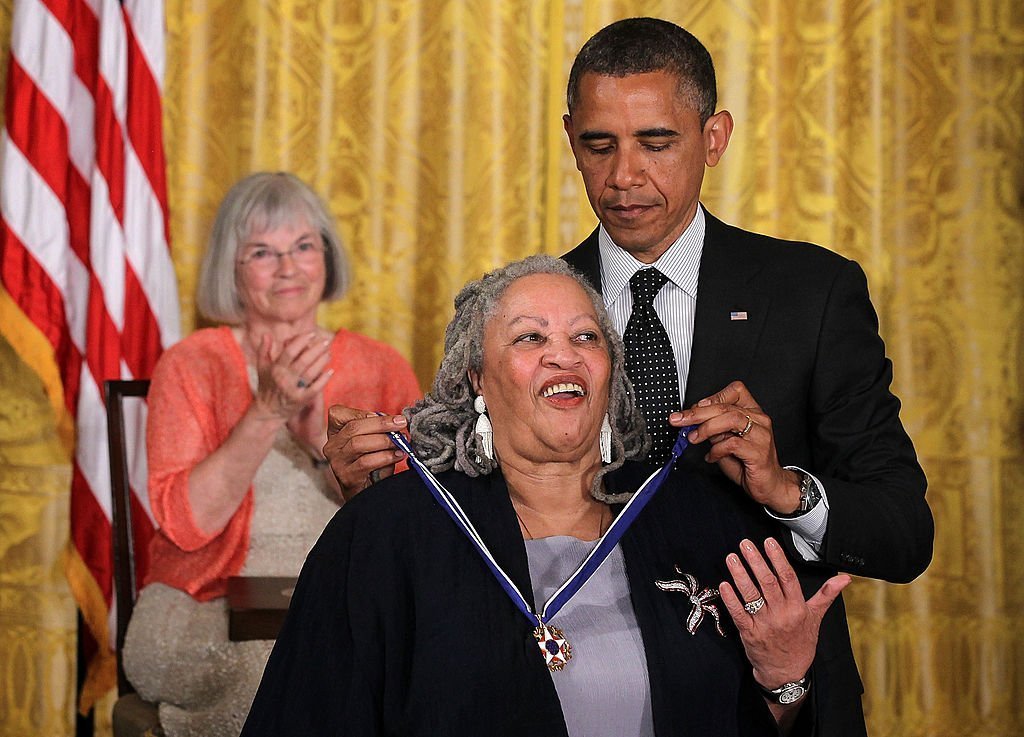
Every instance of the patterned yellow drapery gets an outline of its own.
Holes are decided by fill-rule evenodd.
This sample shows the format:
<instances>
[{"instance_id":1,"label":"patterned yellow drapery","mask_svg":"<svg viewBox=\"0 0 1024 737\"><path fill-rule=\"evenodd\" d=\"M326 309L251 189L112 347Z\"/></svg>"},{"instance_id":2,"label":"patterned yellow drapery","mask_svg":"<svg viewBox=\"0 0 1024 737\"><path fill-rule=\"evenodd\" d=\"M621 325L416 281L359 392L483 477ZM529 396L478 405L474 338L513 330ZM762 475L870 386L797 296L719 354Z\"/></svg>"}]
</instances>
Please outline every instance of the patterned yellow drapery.
<instances>
[{"instance_id":1,"label":"patterned yellow drapery","mask_svg":"<svg viewBox=\"0 0 1024 737\"><path fill-rule=\"evenodd\" d=\"M355 284L348 298L323 310L323 323L368 333L394 345L411 360L425 388L433 375L454 290L486 269L537 250L557 254L575 244L594 224L561 129L565 80L573 55L592 32L613 19L641 13L666 17L692 29L710 48L719 72L720 106L732 111L738 127L724 160L706 179L704 201L715 215L749 229L820 243L860 261L868 274L908 425L930 479L929 497L937 520L936 556L929 572L909 587L856 580L847 596L872 735L1024 735L1024 452L1020 438L1024 425L1024 10L1018 0L707 0L689 3L594 0L412 0L346 1L166 0L168 32L164 112L172 238L186 333L200 323L192 304L198 266L215 207L231 182L254 169L289 169L312 183L330 203L354 262ZM58 561L67 526L68 467L40 383L9 344L0 341L0 736L72 733L74 614ZM0 0L0 49L5 69L13 0Z\"/></svg>"}]
</instances>

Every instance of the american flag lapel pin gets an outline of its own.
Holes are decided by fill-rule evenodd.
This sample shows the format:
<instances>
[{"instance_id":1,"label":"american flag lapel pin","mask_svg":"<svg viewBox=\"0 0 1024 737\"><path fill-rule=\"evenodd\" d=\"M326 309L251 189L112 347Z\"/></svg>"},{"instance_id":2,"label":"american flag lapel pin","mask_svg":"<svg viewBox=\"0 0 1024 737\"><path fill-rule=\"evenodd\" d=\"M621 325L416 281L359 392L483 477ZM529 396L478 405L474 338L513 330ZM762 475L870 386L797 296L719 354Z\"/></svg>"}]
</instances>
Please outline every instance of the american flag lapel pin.
<instances>
[{"instance_id":1,"label":"american flag lapel pin","mask_svg":"<svg viewBox=\"0 0 1024 737\"><path fill-rule=\"evenodd\" d=\"M745 311L730 311L730 321L744 321L748 319L748 313Z\"/></svg>"}]
</instances>

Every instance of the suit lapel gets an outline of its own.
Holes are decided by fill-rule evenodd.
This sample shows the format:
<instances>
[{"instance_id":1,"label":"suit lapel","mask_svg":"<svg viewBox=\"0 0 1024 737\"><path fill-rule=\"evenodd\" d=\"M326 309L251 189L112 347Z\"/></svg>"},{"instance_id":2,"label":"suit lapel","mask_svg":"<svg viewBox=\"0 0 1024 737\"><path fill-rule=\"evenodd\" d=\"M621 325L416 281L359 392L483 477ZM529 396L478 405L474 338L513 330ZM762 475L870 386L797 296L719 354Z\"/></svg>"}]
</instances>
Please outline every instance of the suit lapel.
<instances>
[{"instance_id":1,"label":"suit lapel","mask_svg":"<svg viewBox=\"0 0 1024 737\"><path fill-rule=\"evenodd\" d=\"M745 379L769 310L771 298L764 280L754 279L763 267L758 253L734 233L730 227L706 213L707 223L698 281L698 293L694 323L694 333L684 406L688 407L700 399L718 391L734 379Z\"/></svg>"},{"instance_id":2,"label":"suit lapel","mask_svg":"<svg viewBox=\"0 0 1024 737\"><path fill-rule=\"evenodd\" d=\"M571 251L562 257L567 263L583 275L594 289L600 294L602 289L602 283L600 261L600 251L598 237L599 228L595 228L592 232L584 241Z\"/></svg>"}]
</instances>

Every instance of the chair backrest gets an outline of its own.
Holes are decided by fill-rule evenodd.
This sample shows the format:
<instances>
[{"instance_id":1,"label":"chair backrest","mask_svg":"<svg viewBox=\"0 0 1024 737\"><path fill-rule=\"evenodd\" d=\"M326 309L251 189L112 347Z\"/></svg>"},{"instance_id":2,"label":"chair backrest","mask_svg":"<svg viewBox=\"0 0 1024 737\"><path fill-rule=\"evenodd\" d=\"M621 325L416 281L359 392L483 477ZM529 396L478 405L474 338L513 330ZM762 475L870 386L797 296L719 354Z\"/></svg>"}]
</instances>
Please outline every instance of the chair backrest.
<instances>
[{"instance_id":1,"label":"chair backrest","mask_svg":"<svg viewBox=\"0 0 1024 737\"><path fill-rule=\"evenodd\" d=\"M150 383L148 379L133 380L108 380L104 382L107 415L112 504L114 593L116 605L116 651L118 686L119 695L134 692L124 673L121 657L121 652L136 596L136 583L134 541L131 507L131 488L128 469L128 450L124 406L124 397L146 397Z\"/></svg>"}]
</instances>

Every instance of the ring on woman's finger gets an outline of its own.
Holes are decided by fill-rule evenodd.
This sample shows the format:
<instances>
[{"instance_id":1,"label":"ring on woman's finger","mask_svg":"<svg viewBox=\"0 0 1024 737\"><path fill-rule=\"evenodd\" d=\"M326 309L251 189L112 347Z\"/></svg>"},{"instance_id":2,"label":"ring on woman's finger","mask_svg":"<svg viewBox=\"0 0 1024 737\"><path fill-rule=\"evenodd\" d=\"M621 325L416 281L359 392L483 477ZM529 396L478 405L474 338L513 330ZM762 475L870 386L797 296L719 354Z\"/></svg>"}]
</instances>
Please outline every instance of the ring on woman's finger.
<instances>
[{"instance_id":1,"label":"ring on woman's finger","mask_svg":"<svg viewBox=\"0 0 1024 737\"><path fill-rule=\"evenodd\" d=\"M751 616L755 615L765 604L765 598L762 596L753 601L747 602L742 606Z\"/></svg>"},{"instance_id":2,"label":"ring on woman's finger","mask_svg":"<svg viewBox=\"0 0 1024 737\"><path fill-rule=\"evenodd\" d=\"M296 384L297 388L298 388L302 389L307 387L308 386L304 379L300 377L297 382Z\"/></svg>"},{"instance_id":3,"label":"ring on woman's finger","mask_svg":"<svg viewBox=\"0 0 1024 737\"><path fill-rule=\"evenodd\" d=\"M750 417L749 415L745 415L747 421L746 425L743 429L739 431L735 431L735 434L739 437L743 437L749 433L755 423Z\"/></svg>"}]
</instances>

